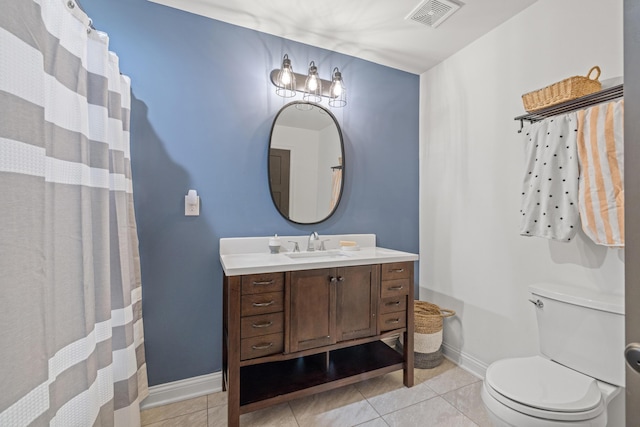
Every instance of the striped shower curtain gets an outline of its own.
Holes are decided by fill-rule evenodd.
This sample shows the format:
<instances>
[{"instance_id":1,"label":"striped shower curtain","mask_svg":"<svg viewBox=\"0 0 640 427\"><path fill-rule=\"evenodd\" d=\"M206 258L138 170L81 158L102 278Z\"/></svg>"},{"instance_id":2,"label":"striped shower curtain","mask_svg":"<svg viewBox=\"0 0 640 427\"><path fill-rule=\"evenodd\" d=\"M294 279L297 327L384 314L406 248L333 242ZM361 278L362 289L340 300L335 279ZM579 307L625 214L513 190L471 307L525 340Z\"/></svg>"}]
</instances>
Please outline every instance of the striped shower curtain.
<instances>
[{"instance_id":1,"label":"striped shower curtain","mask_svg":"<svg viewBox=\"0 0 640 427\"><path fill-rule=\"evenodd\" d=\"M130 81L119 73L117 57L108 51L108 36L91 29L89 19L72 0L0 0L0 426L139 426L139 401L146 396L147 388L141 309L141 284L136 226L133 205L129 141Z\"/></svg>"}]
</instances>

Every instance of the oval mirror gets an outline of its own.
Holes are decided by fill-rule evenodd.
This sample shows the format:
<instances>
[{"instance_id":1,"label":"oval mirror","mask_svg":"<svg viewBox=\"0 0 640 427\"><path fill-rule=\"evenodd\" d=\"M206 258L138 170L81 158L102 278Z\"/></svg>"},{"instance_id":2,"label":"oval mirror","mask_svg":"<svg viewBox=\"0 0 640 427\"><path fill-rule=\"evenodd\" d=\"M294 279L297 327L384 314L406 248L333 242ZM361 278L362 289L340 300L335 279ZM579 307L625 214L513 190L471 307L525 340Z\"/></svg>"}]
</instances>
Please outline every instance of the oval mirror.
<instances>
[{"instance_id":1,"label":"oval mirror","mask_svg":"<svg viewBox=\"0 0 640 427\"><path fill-rule=\"evenodd\" d=\"M330 111L316 104L300 101L296 101L286 105L279 111L274 120L270 137L268 170L270 190L273 202L278 210L286 219L298 224L312 224L321 222L329 218L338 206L342 193L344 177L344 148L342 134L336 118Z\"/></svg>"}]
</instances>

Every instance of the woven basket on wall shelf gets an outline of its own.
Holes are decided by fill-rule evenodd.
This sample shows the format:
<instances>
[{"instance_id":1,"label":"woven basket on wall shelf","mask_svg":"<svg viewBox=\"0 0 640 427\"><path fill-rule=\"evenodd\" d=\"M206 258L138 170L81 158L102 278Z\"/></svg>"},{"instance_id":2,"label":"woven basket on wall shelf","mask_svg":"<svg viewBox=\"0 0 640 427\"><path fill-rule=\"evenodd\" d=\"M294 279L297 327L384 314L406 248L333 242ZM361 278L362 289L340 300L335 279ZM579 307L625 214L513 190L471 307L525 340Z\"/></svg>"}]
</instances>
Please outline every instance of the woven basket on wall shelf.
<instances>
[{"instance_id":1,"label":"woven basket on wall shelf","mask_svg":"<svg viewBox=\"0 0 640 427\"><path fill-rule=\"evenodd\" d=\"M601 83L598 81L601 71L598 66L594 66L589 71L586 77L580 76L571 77L538 90L522 95L524 107L527 112L534 112L557 104L575 99L601 90ZM594 70L596 73L595 77L590 77Z\"/></svg>"}]
</instances>

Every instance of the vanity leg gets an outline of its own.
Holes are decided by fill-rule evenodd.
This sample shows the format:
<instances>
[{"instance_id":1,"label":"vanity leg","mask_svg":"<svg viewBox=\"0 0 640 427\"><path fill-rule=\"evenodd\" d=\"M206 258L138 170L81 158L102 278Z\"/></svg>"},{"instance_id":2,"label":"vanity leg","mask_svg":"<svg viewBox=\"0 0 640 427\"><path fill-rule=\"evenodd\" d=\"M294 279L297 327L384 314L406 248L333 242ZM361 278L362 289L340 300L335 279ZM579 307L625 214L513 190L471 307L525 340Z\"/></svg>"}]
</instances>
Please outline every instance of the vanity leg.
<instances>
[{"instance_id":1,"label":"vanity leg","mask_svg":"<svg viewBox=\"0 0 640 427\"><path fill-rule=\"evenodd\" d=\"M228 297L228 289L227 278L223 274L223 296L222 303L223 313L222 326L223 324L222 333L222 384L221 384L223 392L227 391L228 371L228 358L227 360L228 353L227 340L228 330L227 317L228 313L227 309Z\"/></svg>"},{"instance_id":2,"label":"vanity leg","mask_svg":"<svg viewBox=\"0 0 640 427\"><path fill-rule=\"evenodd\" d=\"M410 294L407 298L408 299L407 310L406 332L404 334L404 340L403 353L404 359L403 380L405 387L412 387L414 384L414 307L413 298Z\"/></svg>"},{"instance_id":3,"label":"vanity leg","mask_svg":"<svg viewBox=\"0 0 640 427\"><path fill-rule=\"evenodd\" d=\"M240 409L240 355L239 351L241 342L240 331L240 318L241 300L240 291L241 285L239 276L227 277L226 290L226 299L224 303L228 305L226 306L227 328L227 334L228 342L226 347L227 353L227 376L228 382L227 386L228 400L228 427L239 427Z\"/></svg>"}]
</instances>

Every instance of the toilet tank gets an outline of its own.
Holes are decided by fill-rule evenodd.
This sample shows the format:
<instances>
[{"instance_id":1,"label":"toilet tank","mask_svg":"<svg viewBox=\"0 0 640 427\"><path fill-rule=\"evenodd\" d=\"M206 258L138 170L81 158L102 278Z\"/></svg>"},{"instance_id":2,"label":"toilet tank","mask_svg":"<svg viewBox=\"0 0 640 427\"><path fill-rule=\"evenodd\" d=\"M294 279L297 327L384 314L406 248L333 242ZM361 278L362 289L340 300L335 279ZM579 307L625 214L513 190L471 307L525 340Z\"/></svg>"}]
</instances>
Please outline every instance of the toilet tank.
<instances>
[{"instance_id":1,"label":"toilet tank","mask_svg":"<svg viewBox=\"0 0 640 427\"><path fill-rule=\"evenodd\" d=\"M596 291L562 284L540 283L529 287L533 300L543 302L535 307L537 318L541 353L554 361L602 381L619 386L624 387L625 364L624 355L625 340L624 335L624 297L606 294Z\"/></svg>"}]
</instances>

